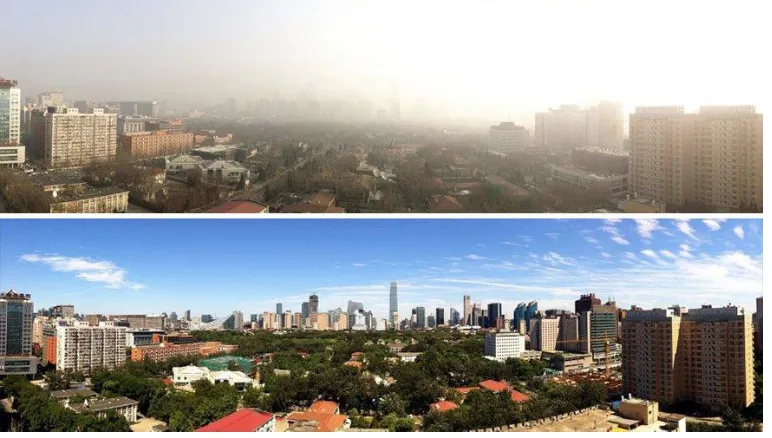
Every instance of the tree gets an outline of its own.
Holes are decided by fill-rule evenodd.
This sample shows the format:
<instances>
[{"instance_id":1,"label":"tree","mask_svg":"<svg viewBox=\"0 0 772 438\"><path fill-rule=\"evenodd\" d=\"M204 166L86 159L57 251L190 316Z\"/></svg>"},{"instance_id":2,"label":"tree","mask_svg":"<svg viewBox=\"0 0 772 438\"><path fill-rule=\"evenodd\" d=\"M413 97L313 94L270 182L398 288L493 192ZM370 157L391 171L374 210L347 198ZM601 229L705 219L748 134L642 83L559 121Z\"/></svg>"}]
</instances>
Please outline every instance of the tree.
<instances>
[{"instance_id":1,"label":"tree","mask_svg":"<svg viewBox=\"0 0 772 438\"><path fill-rule=\"evenodd\" d=\"M386 395L381 399L380 404L380 411L387 414L394 414L398 416L402 416L406 414L406 409L407 405L403 398L399 394L395 393L391 393Z\"/></svg>"},{"instance_id":2,"label":"tree","mask_svg":"<svg viewBox=\"0 0 772 438\"><path fill-rule=\"evenodd\" d=\"M723 416L723 421L722 423L726 431L733 432L740 432L744 430L745 420L740 412L730 407L725 410Z\"/></svg>"}]
</instances>

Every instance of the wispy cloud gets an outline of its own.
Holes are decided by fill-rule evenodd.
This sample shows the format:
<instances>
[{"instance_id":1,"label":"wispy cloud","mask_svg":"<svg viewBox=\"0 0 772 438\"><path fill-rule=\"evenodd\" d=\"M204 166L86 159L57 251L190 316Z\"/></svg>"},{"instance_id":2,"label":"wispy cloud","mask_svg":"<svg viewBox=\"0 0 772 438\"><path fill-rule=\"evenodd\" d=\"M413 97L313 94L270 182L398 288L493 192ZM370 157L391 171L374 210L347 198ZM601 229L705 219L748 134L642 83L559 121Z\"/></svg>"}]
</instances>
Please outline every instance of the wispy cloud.
<instances>
[{"instance_id":1,"label":"wispy cloud","mask_svg":"<svg viewBox=\"0 0 772 438\"><path fill-rule=\"evenodd\" d=\"M489 258L485 257L475 254L470 254L465 256L466 259L478 261L490 260Z\"/></svg>"},{"instance_id":2,"label":"wispy cloud","mask_svg":"<svg viewBox=\"0 0 772 438\"><path fill-rule=\"evenodd\" d=\"M637 231L640 236L645 239L651 239L654 231L662 229L656 219L636 219Z\"/></svg>"},{"instance_id":3,"label":"wispy cloud","mask_svg":"<svg viewBox=\"0 0 772 438\"><path fill-rule=\"evenodd\" d=\"M136 290L143 289L145 286L141 284L127 280L127 274L126 270L119 267L114 263L110 261L96 260L84 257L72 257L55 254L46 254L44 255L34 253L30 254L25 254L20 257L21 260L28 263L38 263L47 265L53 270L59 272L73 272L77 278L90 282L101 283L106 287L112 289L131 289Z\"/></svg>"},{"instance_id":4,"label":"wispy cloud","mask_svg":"<svg viewBox=\"0 0 772 438\"><path fill-rule=\"evenodd\" d=\"M352 266L357 267L363 267L368 266L364 263L352 263Z\"/></svg>"},{"instance_id":5,"label":"wispy cloud","mask_svg":"<svg viewBox=\"0 0 772 438\"><path fill-rule=\"evenodd\" d=\"M606 225L602 227L601 226L601 230L612 235L611 240L620 245L629 245L629 241L623 237L619 231L614 225L622 220L616 219L608 219L605 221Z\"/></svg>"},{"instance_id":6,"label":"wispy cloud","mask_svg":"<svg viewBox=\"0 0 772 438\"><path fill-rule=\"evenodd\" d=\"M690 224L688 219L676 219L675 224L676 228L682 233L686 235L695 240L699 240L694 229Z\"/></svg>"},{"instance_id":7,"label":"wispy cloud","mask_svg":"<svg viewBox=\"0 0 772 438\"><path fill-rule=\"evenodd\" d=\"M708 219L701 221L712 231L718 231L721 227L721 223L725 222L727 220L723 219Z\"/></svg>"},{"instance_id":8,"label":"wispy cloud","mask_svg":"<svg viewBox=\"0 0 772 438\"><path fill-rule=\"evenodd\" d=\"M745 234L744 230L742 226L738 225L733 230L734 234L740 239L744 239L745 235Z\"/></svg>"}]
</instances>

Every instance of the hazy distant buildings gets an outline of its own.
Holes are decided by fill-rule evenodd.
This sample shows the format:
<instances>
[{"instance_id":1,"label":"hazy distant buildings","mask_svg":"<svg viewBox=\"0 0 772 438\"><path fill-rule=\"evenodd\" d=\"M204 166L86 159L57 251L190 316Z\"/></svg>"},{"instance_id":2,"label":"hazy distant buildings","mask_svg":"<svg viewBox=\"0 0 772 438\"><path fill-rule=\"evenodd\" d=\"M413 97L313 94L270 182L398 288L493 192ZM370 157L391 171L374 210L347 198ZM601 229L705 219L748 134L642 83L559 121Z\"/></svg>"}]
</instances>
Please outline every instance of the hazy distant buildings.
<instances>
[{"instance_id":1,"label":"hazy distant buildings","mask_svg":"<svg viewBox=\"0 0 772 438\"><path fill-rule=\"evenodd\" d=\"M111 102L107 105L118 106L121 115L132 116L142 116L155 118L159 118L159 106L157 101L124 101L122 102Z\"/></svg>"},{"instance_id":2,"label":"hazy distant buildings","mask_svg":"<svg viewBox=\"0 0 772 438\"><path fill-rule=\"evenodd\" d=\"M29 294L20 294L10 290L4 293L0 293L0 375L19 374L27 374L31 375L36 373L38 360L32 353L33 341L34 306Z\"/></svg>"},{"instance_id":3,"label":"hazy distant buildings","mask_svg":"<svg viewBox=\"0 0 772 438\"><path fill-rule=\"evenodd\" d=\"M38 106L44 107L55 106L59 106L64 105L64 101L63 94L57 91L49 91L47 92L43 92L38 94L38 98L37 102Z\"/></svg>"},{"instance_id":4,"label":"hazy distant buildings","mask_svg":"<svg viewBox=\"0 0 772 438\"><path fill-rule=\"evenodd\" d=\"M586 110L586 140L585 145L588 147L613 150L622 150L624 142L624 118L623 107L621 103L604 101L596 105L591 107Z\"/></svg>"},{"instance_id":5,"label":"hazy distant buildings","mask_svg":"<svg viewBox=\"0 0 772 438\"><path fill-rule=\"evenodd\" d=\"M688 204L696 204L723 211L751 206L761 209L763 204L762 151L763 119L753 106L728 106L724 107L701 107L697 114L685 114L683 107L639 107L630 117L630 190L638 197L660 200L675 208Z\"/></svg>"},{"instance_id":6,"label":"hazy distant buildings","mask_svg":"<svg viewBox=\"0 0 772 438\"><path fill-rule=\"evenodd\" d=\"M528 132L524 127L518 126L511 122L503 122L498 125L491 126L489 130L489 138L488 151L503 155L511 155L516 152L520 152L524 150L528 144Z\"/></svg>"},{"instance_id":7,"label":"hazy distant buildings","mask_svg":"<svg viewBox=\"0 0 772 438\"><path fill-rule=\"evenodd\" d=\"M586 137L587 111L582 109L575 105L562 105L557 109L550 109L545 113L536 113L535 118L535 130L534 145L547 148L567 150L578 147L583 147L587 145Z\"/></svg>"},{"instance_id":8,"label":"hazy distant buildings","mask_svg":"<svg viewBox=\"0 0 772 438\"><path fill-rule=\"evenodd\" d=\"M65 108L58 110L50 107L45 116L45 146L44 159L46 168L64 168L81 167L97 162L115 161L117 145L116 128L116 114L104 114L103 109L94 109L88 114L81 114L76 108Z\"/></svg>"},{"instance_id":9,"label":"hazy distant buildings","mask_svg":"<svg viewBox=\"0 0 772 438\"><path fill-rule=\"evenodd\" d=\"M713 308L706 306L699 309L684 309L678 308L629 311L622 323L622 365L624 392L635 396L668 404L688 401L718 411L727 406L744 408L754 401L754 381L751 318L742 309L735 307Z\"/></svg>"}]
</instances>

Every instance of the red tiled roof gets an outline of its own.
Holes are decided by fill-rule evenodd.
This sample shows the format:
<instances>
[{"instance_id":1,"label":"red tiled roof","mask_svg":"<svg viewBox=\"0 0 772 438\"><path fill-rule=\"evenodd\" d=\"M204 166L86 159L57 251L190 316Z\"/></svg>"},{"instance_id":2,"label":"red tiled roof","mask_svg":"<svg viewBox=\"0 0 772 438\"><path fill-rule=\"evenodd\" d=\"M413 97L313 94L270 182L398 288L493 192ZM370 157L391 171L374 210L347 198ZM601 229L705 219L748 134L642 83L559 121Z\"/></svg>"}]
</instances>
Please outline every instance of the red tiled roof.
<instances>
[{"instance_id":1,"label":"red tiled roof","mask_svg":"<svg viewBox=\"0 0 772 438\"><path fill-rule=\"evenodd\" d=\"M500 392L509 389L509 385L506 382L502 381L488 380L479 383L480 387L488 390L494 392Z\"/></svg>"},{"instance_id":2,"label":"red tiled roof","mask_svg":"<svg viewBox=\"0 0 772 438\"><path fill-rule=\"evenodd\" d=\"M263 213L268 207L259 203L251 201L230 201L208 210L207 213Z\"/></svg>"},{"instance_id":3,"label":"red tiled roof","mask_svg":"<svg viewBox=\"0 0 772 438\"><path fill-rule=\"evenodd\" d=\"M271 420L273 414L253 409L241 409L221 419L207 425L196 430L196 432L253 432Z\"/></svg>"},{"instance_id":4,"label":"red tiled roof","mask_svg":"<svg viewBox=\"0 0 772 438\"><path fill-rule=\"evenodd\" d=\"M458 408L458 406L456 403L449 401L440 401L434 403L430 405L430 409L441 412L446 412Z\"/></svg>"},{"instance_id":5,"label":"red tiled roof","mask_svg":"<svg viewBox=\"0 0 772 438\"><path fill-rule=\"evenodd\" d=\"M456 198L451 196L445 195L441 195L430 198L430 205L433 211L459 211L463 210L463 206L460 204Z\"/></svg>"},{"instance_id":6,"label":"red tiled roof","mask_svg":"<svg viewBox=\"0 0 772 438\"><path fill-rule=\"evenodd\" d=\"M285 418L289 423L304 422L312 422L316 424L315 431L318 432L333 432L343 427L347 419L346 415L327 414L305 411L307 412L292 412Z\"/></svg>"},{"instance_id":7,"label":"red tiled roof","mask_svg":"<svg viewBox=\"0 0 772 438\"><path fill-rule=\"evenodd\" d=\"M512 400L516 403L522 403L527 401L531 398L524 394L514 390L511 390L511 396Z\"/></svg>"},{"instance_id":8,"label":"red tiled roof","mask_svg":"<svg viewBox=\"0 0 772 438\"><path fill-rule=\"evenodd\" d=\"M336 414L339 409L338 403L332 401L322 400L318 400L313 403L307 410L307 412L321 413L328 414Z\"/></svg>"},{"instance_id":9,"label":"red tiled roof","mask_svg":"<svg viewBox=\"0 0 772 438\"><path fill-rule=\"evenodd\" d=\"M167 386L172 386L173 384L173 383L172 379L168 378L165 378L161 381Z\"/></svg>"}]
</instances>

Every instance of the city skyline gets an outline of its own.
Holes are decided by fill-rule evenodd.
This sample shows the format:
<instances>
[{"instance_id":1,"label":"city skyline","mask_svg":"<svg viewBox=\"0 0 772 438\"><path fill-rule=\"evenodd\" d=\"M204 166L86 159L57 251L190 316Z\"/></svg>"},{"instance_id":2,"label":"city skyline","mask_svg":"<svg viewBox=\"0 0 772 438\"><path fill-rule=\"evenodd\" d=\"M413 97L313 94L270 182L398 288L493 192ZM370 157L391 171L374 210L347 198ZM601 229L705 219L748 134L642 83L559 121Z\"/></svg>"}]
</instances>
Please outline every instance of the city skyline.
<instances>
[{"instance_id":1,"label":"city skyline","mask_svg":"<svg viewBox=\"0 0 772 438\"><path fill-rule=\"evenodd\" d=\"M604 301L612 297L621 308L716 305L736 304L751 312L762 291L762 220L615 220L582 219L578 220L476 220L454 221L418 220L336 220L319 221L238 221L174 220L152 221L101 220L53 221L29 220L0 220L0 290L11 289L34 296L37 310L59 304L74 304L78 313L126 314L192 311L192 315L213 314L223 317L238 309L246 315L273 310L281 302L285 311L299 312L311 294L319 295L319 310L345 309L349 300L360 302L379 319L388 319L390 282L398 282L400 320L408 317L414 307L425 307L429 316L437 307L463 312L462 295L471 295L472 304L502 303L503 314L509 318L518 302L538 301L540 310L555 308L573 310L573 301L589 291Z\"/></svg>"},{"instance_id":2,"label":"city skyline","mask_svg":"<svg viewBox=\"0 0 772 438\"><path fill-rule=\"evenodd\" d=\"M245 100L313 94L319 97L375 100L390 112L392 99L402 102L402 114L410 114L412 103L423 100L437 106L436 110L455 117L477 116L517 121L562 103L585 105L604 100L624 101L628 106L678 104L693 108L701 104L756 104L763 113L757 94L763 82L763 57L757 56L763 36L762 13L753 13L755 2L727 9L719 3L590 1L579 4L565 1L406 2L284 1L280 2L222 1L214 8L206 1L168 1L153 5L154 15L133 5L109 5L89 0L80 0L66 5L28 2L5 8L7 25L0 29L0 38L11 41L24 32L31 16L38 26L23 45L5 45L0 52L7 65L2 76L19 79L22 88L33 94L50 90L62 90L68 98L90 100L158 99L187 101L192 104L217 104L230 97ZM76 38L63 31L60 19L66 13L69 27L100 38ZM696 34L701 38L688 46L689 57L674 35L688 41ZM156 17L172 16L176 19L159 29ZM512 27L512 16L529 17ZM721 51L722 62L714 62L716 47ZM479 65L486 65L485 80L481 80ZM57 65L57 75L51 76L49 66ZM36 47L36 57L29 56L29 46ZM131 31L129 39L115 28ZM701 20L693 20L694 10L699 10ZM443 19L436 19L440 7Z\"/></svg>"}]
</instances>

